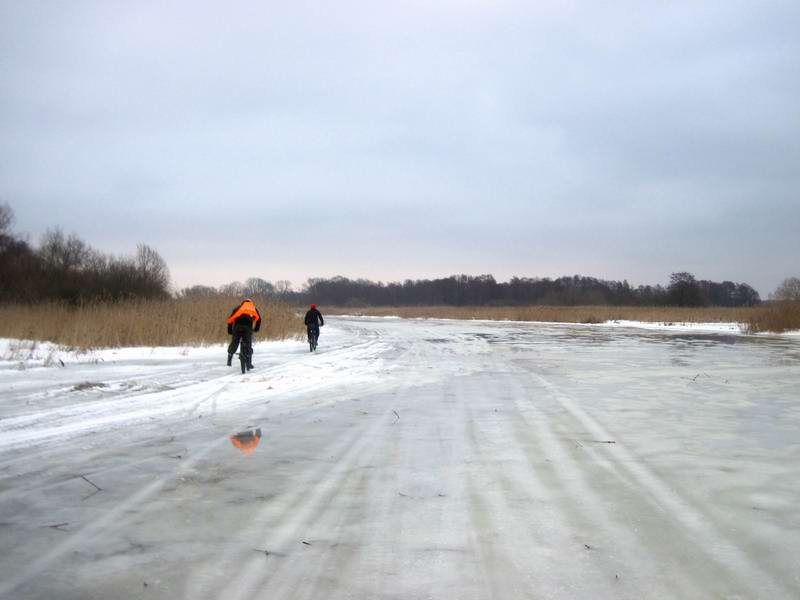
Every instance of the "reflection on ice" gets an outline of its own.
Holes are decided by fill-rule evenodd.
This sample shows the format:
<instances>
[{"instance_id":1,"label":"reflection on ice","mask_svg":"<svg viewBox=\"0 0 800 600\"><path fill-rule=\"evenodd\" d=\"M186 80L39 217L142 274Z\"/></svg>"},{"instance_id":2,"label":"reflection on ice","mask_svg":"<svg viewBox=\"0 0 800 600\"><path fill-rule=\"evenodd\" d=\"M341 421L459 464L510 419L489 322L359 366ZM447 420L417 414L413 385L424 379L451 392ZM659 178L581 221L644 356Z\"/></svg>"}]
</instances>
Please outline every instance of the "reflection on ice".
<instances>
[{"instance_id":1,"label":"reflection on ice","mask_svg":"<svg viewBox=\"0 0 800 600\"><path fill-rule=\"evenodd\" d=\"M241 451L244 455L249 456L255 451L259 444L262 437L262 433L260 428L257 429L238 433L229 437L234 447L235 447Z\"/></svg>"}]
</instances>

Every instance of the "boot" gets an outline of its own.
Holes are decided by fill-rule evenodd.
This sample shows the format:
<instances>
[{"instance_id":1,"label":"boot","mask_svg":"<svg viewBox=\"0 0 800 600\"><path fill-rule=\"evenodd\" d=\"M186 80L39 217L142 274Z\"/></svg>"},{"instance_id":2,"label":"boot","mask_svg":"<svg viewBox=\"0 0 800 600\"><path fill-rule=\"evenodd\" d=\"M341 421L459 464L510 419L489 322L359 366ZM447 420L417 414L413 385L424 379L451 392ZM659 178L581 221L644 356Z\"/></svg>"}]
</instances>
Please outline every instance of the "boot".
<instances>
[{"instance_id":1,"label":"boot","mask_svg":"<svg viewBox=\"0 0 800 600\"><path fill-rule=\"evenodd\" d=\"M227 366L232 366L232 360L233 354L228 353L227 364Z\"/></svg>"}]
</instances>

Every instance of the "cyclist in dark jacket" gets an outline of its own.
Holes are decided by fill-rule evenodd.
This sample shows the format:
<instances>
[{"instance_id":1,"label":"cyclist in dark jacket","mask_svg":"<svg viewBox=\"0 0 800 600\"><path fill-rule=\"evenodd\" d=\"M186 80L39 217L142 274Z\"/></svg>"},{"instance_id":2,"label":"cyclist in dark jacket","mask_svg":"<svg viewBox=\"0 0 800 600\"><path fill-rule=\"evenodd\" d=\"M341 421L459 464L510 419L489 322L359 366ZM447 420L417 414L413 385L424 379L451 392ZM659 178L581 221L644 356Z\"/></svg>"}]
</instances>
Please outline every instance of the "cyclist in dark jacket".
<instances>
[{"instance_id":1,"label":"cyclist in dark jacket","mask_svg":"<svg viewBox=\"0 0 800 600\"><path fill-rule=\"evenodd\" d=\"M253 333L259 331L261 324L261 315L252 300L247 298L239 305L234 307L227 321L227 326L228 334L233 335L232 340L228 348L228 354L227 365L231 367L233 355L241 343L241 352L245 354L246 360L246 366L248 370L253 369L252 360L252 343Z\"/></svg>"},{"instance_id":2,"label":"cyclist in dark jacket","mask_svg":"<svg viewBox=\"0 0 800 600\"><path fill-rule=\"evenodd\" d=\"M319 336L319 327L324 325L324 319L316 304L311 304L310 308L307 312L305 316L304 322L307 328L309 335L313 334L317 339Z\"/></svg>"}]
</instances>

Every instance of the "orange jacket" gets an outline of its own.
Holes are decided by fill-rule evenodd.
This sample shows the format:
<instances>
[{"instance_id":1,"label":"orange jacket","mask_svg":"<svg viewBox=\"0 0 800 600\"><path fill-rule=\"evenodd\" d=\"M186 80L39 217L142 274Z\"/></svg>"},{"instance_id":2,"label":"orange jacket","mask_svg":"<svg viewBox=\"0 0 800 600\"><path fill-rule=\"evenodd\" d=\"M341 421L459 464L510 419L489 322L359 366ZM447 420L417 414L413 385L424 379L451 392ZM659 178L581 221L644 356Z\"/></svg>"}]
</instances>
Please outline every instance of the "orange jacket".
<instances>
[{"instance_id":1,"label":"orange jacket","mask_svg":"<svg viewBox=\"0 0 800 600\"><path fill-rule=\"evenodd\" d=\"M231 325L241 316L245 315L249 316L253 319L253 323L257 324L261 319L260 315L255 305L252 301L244 301L230 316L227 320L227 324Z\"/></svg>"}]
</instances>

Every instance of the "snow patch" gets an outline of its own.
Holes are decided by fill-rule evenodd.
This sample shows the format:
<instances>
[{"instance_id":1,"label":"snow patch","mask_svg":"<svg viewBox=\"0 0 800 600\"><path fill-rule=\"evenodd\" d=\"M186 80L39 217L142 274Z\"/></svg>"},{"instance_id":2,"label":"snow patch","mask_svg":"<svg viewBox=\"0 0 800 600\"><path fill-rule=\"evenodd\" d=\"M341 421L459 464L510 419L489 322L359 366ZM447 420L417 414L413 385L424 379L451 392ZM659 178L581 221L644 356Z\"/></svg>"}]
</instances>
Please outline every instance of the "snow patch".
<instances>
[{"instance_id":1,"label":"snow patch","mask_svg":"<svg viewBox=\"0 0 800 600\"><path fill-rule=\"evenodd\" d=\"M739 334L746 333L741 323L723 322L651 322L629 320L612 320L601 323L597 326L604 327L637 328L653 330L674 331L697 332L709 332Z\"/></svg>"}]
</instances>

